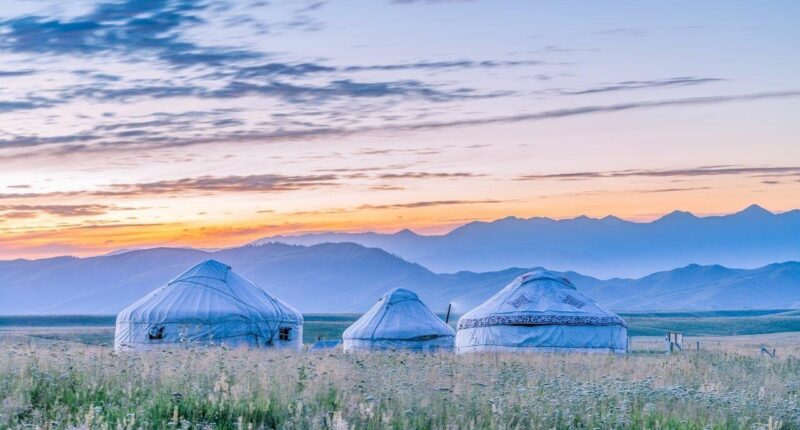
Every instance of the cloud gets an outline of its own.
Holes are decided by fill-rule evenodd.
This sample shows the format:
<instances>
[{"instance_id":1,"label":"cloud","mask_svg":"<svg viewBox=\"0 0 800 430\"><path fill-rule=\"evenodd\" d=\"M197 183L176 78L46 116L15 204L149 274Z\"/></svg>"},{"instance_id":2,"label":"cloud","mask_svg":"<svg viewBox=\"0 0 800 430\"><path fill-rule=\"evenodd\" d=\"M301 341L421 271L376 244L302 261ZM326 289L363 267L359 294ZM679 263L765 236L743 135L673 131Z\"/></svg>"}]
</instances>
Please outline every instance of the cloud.
<instances>
[{"instance_id":1,"label":"cloud","mask_svg":"<svg viewBox=\"0 0 800 430\"><path fill-rule=\"evenodd\" d=\"M19 135L0 140L0 147L31 147L47 145L68 145L55 150L55 154L119 151L148 148L160 148L181 147L230 141L264 143L319 139L387 132L409 132L479 126L486 125L542 121L599 114L670 107L699 106L751 101L791 98L800 97L800 90L773 92L671 99L633 102L607 105L591 105L513 115L446 121L418 122L348 128L335 126L306 126L294 129L254 130L249 132L227 133L206 133L198 137L182 137L165 134L155 130L151 133L144 133L136 138L119 139L92 131L68 135L42 137L27 135ZM362 155L389 153L395 151L390 149L365 150Z\"/></svg>"},{"instance_id":2,"label":"cloud","mask_svg":"<svg viewBox=\"0 0 800 430\"><path fill-rule=\"evenodd\" d=\"M603 36L618 36L641 37L646 36L650 34L650 31L640 28L612 28L595 32L595 34Z\"/></svg>"},{"instance_id":3,"label":"cloud","mask_svg":"<svg viewBox=\"0 0 800 430\"><path fill-rule=\"evenodd\" d=\"M334 66L308 62L300 63L292 63L272 62L255 65L232 66L225 70L218 70L203 77L216 79L232 77L240 80L285 77L300 77L317 74L350 73L374 71L401 71L418 70L422 71L439 70L452 70L486 68L486 69L512 67L543 65L543 61L529 60L474 60L461 59L457 60L437 61L421 61L404 63L340 66Z\"/></svg>"},{"instance_id":4,"label":"cloud","mask_svg":"<svg viewBox=\"0 0 800 430\"><path fill-rule=\"evenodd\" d=\"M639 190L635 192L643 194L657 193L661 193L682 192L686 191L707 190L712 189L712 187L687 187L683 188L665 188L653 189Z\"/></svg>"},{"instance_id":5,"label":"cloud","mask_svg":"<svg viewBox=\"0 0 800 430\"><path fill-rule=\"evenodd\" d=\"M638 89L692 86L723 81L726 79L716 78L680 77L672 77L674 78L637 81L626 81L618 82L614 84L573 91L559 91L559 94L566 95L582 95L607 92L624 91Z\"/></svg>"},{"instance_id":6,"label":"cloud","mask_svg":"<svg viewBox=\"0 0 800 430\"><path fill-rule=\"evenodd\" d=\"M402 173L387 173L378 175L378 178L383 179L420 179L443 178L471 178L484 176L486 175L463 172L448 173L444 172L404 172Z\"/></svg>"},{"instance_id":7,"label":"cloud","mask_svg":"<svg viewBox=\"0 0 800 430\"><path fill-rule=\"evenodd\" d=\"M296 85L279 82L273 82L266 84L258 84L239 81L232 82L220 89L201 92L195 95L213 98L232 98L259 95L275 97L295 102L318 102L325 101L335 98L365 98L388 97L420 98L435 101L447 101L471 98L478 98L497 97L506 93L481 94L472 89L460 88L449 90L438 89L414 80L386 82L359 82L345 79L332 81L324 85Z\"/></svg>"},{"instance_id":8,"label":"cloud","mask_svg":"<svg viewBox=\"0 0 800 430\"><path fill-rule=\"evenodd\" d=\"M337 71L337 68L313 63L301 63L293 64L272 62L258 65L246 66L239 67L232 72L218 72L211 77L230 76L234 76L238 79L269 78L280 76L304 76L309 74L324 73L329 73Z\"/></svg>"},{"instance_id":9,"label":"cloud","mask_svg":"<svg viewBox=\"0 0 800 430\"><path fill-rule=\"evenodd\" d=\"M78 205L0 205L0 213L7 212L7 213L0 215L7 218L32 218L36 216L40 213L44 213L55 216L60 217L92 216L105 214L110 210L117 210L122 209L112 206L93 204L82 204Z\"/></svg>"},{"instance_id":10,"label":"cloud","mask_svg":"<svg viewBox=\"0 0 800 430\"><path fill-rule=\"evenodd\" d=\"M702 166L702 167L679 169L624 170L612 171L597 171L523 175L516 179L521 180L544 180L548 179L566 181L605 178L650 177L662 178L667 177L686 177L732 175L756 176L760 177L769 176L800 176L800 166L751 167L743 166Z\"/></svg>"},{"instance_id":11,"label":"cloud","mask_svg":"<svg viewBox=\"0 0 800 430\"><path fill-rule=\"evenodd\" d=\"M456 3L466 3L474 0L392 0L391 2L395 4L435 4Z\"/></svg>"},{"instance_id":12,"label":"cloud","mask_svg":"<svg viewBox=\"0 0 800 430\"><path fill-rule=\"evenodd\" d=\"M489 60L420 61L411 63L356 66L332 66L308 62L294 63L272 62L252 64L263 60L268 54L248 47L207 46L191 41L187 33L195 27L210 25L203 16L209 15L215 17L232 9L232 5L221 5L209 2L185 0L125 0L120 2L103 1L86 14L67 18L32 15L0 20L0 51L22 54L73 57L91 56L134 63L151 61L175 68L201 68L205 71L199 77L190 73L176 76L174 81L125 84L125 77L84 69L72 70L74 74L92 80L92 84L67 87L58 92L58 99L44 100L16 100L0 101L0 112L34 109L68 103L78 98L105 101L127 101L134 98L161 98L192 97L225 99L250 96L273 97L298 103L314 103L340 98L408 97L436 101L459 100L507 95L511 92L480 93L472 88L447 89L413 80L402 80L383 82L362 82L338 76L326 83L313 84L274 80L279 77L289 78L322 73L346 73L381 70L388 71L511 67L540 63L528 60L503 61ZM324 2L308 2L293 12L298 13L314 11L323 6ZM0 71L0 76L21 76L32 74L33 70ZM298 15L287 26L308 27L308 18ZM201 80L213 80L211 87Z\"/></svg>"},{"instance_id":13,"label":"cloud","mask_svg":"<svg viewBox=\"0 0 800 430\"><path fill-rule=\"evenodd\" d=\"M540 121L587 115L667 107L708 105L737 102L800 97L800 90L791 90L789 91L782 91L721 96L711 96L634 102L606 105L592 105L507 116L447 121L420 123L386 127L397 130L427 130L482 125Z\"/></svg>"},{"instance_id":14,"label":"cloud","mask_svg":"<svg viewBox=\"0 0 800 430\"><path fill-rule=\"evenodd\" d=\"M505 201L499 200L441 200L437 201L422 201L406 203L379 205L362 205L357 208L361 210L382 209L420 208L427 207L458 205L481 204L489 204L502 203Z\"/></svg>"},{"instance_id":15,"label":"cloud","mask_svg":"<svg viewBox=\"0 0 800 430\"><path fill-rule=\"evenodd\" d=\"M76 98L85 98L106 101L124 101L135 98L167 98L197 96L202 96L204 91L203 87L188 85L171 85L165 83L162 85L142 85L123 88L109 88L105 86L84 86L70 89L61 93L62 100L72 100Z\"/></svg>"},{"instance_id":16,"label":"cloud","mask_svg":"<svg viewBox=\"0 0 800 430\"><path fill-rule=\"evenodd\" d=\"M349 174L356 173L363 173L376 172L388 170L392 170L405 169L411 166L407 164L391 164L393 165L381 166L363 167L341 168L319 169L317 171Z\"/></svg>"},{"instance_id":17,"label":"cloud","mask_svg":"<svg viewBox=\"0 0 800 430\"><path fill-rule=\"evenodd\" d=\"M369 187L369 190L374 191L397 191L404 190L405 188L397 186L387 185L382 185L384 184L380 185L377 185Z\"/></svg>"},{"instance_id":18,"label":"cloud","mask_svg":"<svg viewBox=\"0 0 800 430\"><path fill-rule=\"evenodd\" d=\"M35 212L15 211L11 211L13 212L0 213L0 219L27 219L36 218L39 214Z\"/></svg>"},{"instance_id":19,"label":"cloud","mask_svg":"<svg viewBox=\"0 0 800 430\"><path fill-rule=\"evenodd\" d=\"M27 76L35 74L35 70L27 69L25 70L8 70L6 71L0 70L0 77L8 77Z\"/></svg>"},{"instance_id":20,"label":"cloud","mask_svg":"<svg viewBox=\"0 0 800 430\"><path fill-rule=\"evenodd\" d=\"M0 112L5 111L48 107L71 102L77 99L83 99L105 102L124 102L136 99L192 98L211 99L233 99L245 97L275 98L292 103L317 105L343 99L376 98L390 98L421 99L434 102L501 97L512 93L507 91L482 92L469 88L449 88L437 85L430 85L417 80L404 80L369 82L346 79L337 79L324 83L311 84L307 83L300 84L278 80L273 77L266 80L252 77L230 79L221 75L216 77L213 85L193 79L185 80L179 83L171 80L154 80L125 83L98 81L87 84L70 86L57 91L49 98L29 99L10 102L0 102Z\"/></svg>"},{"instance_id":21,"label":"cloud","mask_svg":"<svg viewBox=\"0 0 800 430\"><path fill-rule=\"evenodd\" d=\"M320 9L327 4L327 0L325 1L315 1L307 5L302 7L295 12L301 13L308 12Z\"/></svg>"},{"instance_id":22,"label":"cloud","mask_svg":"<svg viewBox=\"0 0 800 430\"><path fill-rule=\"evenodd\" d=\"M207 176L131 184L116 184L111 186L111 190L107 192L101 191L92 194L97 195L108 194L113 195L170 194L176 193L197 192L272 192L293 191L303 189L336 186L338 177L334 175L321 175L291 176L264 174L265 175L231 176L218 177Z\"/></svg>"},{"instance_id":23,"label":"cloud","mask_svg":"<svg viewBox=\"0 0 800 430\"><path fill-rule=\"evenodd\" d=\"M0 101L0 112L4 112L20 110L24 110L35 109L41 106L34 103L21 101Z\"/></svg>"},{"instance_id":24,"label":"cloud","mask_svg":"<svg viewBox=\"0 0 800 430\"><path fill-rule=\"evenodd\" d=\"M330 174L299 176L264 174L263 175L229 176L204 176L139 183L127 183L113 184L105 188L93 190L49 192L10 193L0 194L0 200L12 200L46 198L89 197L124 197L148 195L230 192L282 192L325 187L339 186L339 176ZM71 212L77 215L88 215L94 210L125 209L93 205L59 206L50 205L42 206L18 205L0 206L0 210L36 210L64 216Z\"/></svg>"},{"instance_id":25,"label":"cloud","mask_svg":"<svg viewBox=\"0 0 800 430\"><path fill-rule=\"evenodd\" d=\"M357 66L350 66L337 69L346 72L377 71L394 71L417 70L461 69L492 68L527 66L546 64L544 62L531 60L503 61L498 61L486 60L482 61L466 60L456 60L452 61L424 61L409 63Z\"/></svg>"},{"instance_id":26,"label":"cloud","mask_svg":"<svg viewBox=\"0 0 800 430\"><path fill-rule=\"evenodd\" d=\"M69 19L57 19L38 16L25 16L0 21L0 48L7 52L58 55L94 55L106 53L119 54L127 56L138 55L151 56L174 67L182 67L200 65L221 65L232 61L261 58L262 54L252 51L221 47L200 46L184 39L181 32L185 27L204 23L197 13L207 8L202 2L183 0L154 0L148 1L129 0L120 2L108 2L97 5L90 13Z\"/></svg>"}]
</instances>

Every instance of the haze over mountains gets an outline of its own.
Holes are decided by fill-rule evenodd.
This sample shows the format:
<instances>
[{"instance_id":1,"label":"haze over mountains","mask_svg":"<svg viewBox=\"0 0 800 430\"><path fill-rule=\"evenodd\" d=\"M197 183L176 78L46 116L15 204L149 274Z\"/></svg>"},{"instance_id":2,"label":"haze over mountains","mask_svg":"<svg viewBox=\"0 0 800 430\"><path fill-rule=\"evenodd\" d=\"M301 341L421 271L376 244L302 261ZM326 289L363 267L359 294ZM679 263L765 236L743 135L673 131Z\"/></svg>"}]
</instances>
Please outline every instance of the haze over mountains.
<instances>
[{"instance_id":1,"label":"haze over mountains","mask_svg":"<svg viewBox=\"0 0 800 430\"><path fill-rule=\"evenodd\" d=\"M436 311L445 311L448 302L453 302L457 313L466 311L483 301L527 269L514 268L484 273L462 272L451 274L438 274L379 249L349 243L316 245L308 247L273 243L259 246L247 246L213 252L189 249L163 248L133 251L90 258L61 257L39 260L0 261L0 314L91 314L114 313L203 260L213 258L229 264L238 272L303 312L364 312L390 287L405 287L414 290ZM564 273L578 288L603 305L614 310L780 309L800 307L800 262L769 265L755 270L730 269L720 266L693 265L633 280L621 279L601 280L571 272Z\"/></svg>"},{"instance_id":2,"label":"haze over mountains","mask_svg":"<svg viewBox=\"0 0 800 430\"><path fill-rule=\"evenodd\" d=\"M775 215L755 204L740 212L723 216L698 217L688 212L676 211L654 221L645 223L626 221L612 216L596 219L583 216L564 220L541 218L522 219L510 217L490 222L471 222L444 235L425 236L406 230L393 234L363 233L328 233L270 237L259 240L254 243L279 242L302 245L310 245L328 242L351 242L382 249L437 272L453 273L462 270L482 272L517 267L543 266L555 270L572 270L601 278L618 277L639 277L654 272L692 264L721 264L726 266L753 268L780 261L800 260L800 209Z\"/></svg>"}]
</instances>

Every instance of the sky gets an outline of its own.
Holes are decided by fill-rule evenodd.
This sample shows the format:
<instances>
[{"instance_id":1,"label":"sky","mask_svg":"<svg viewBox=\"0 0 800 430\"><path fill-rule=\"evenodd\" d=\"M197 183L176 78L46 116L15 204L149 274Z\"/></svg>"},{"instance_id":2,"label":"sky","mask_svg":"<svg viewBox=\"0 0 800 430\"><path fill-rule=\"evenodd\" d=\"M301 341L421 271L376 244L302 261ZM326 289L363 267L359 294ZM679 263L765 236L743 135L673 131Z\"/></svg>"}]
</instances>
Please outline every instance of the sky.
<instances>
[{"instance_id":1,"label":"sky","mask_svg":"<svg viewBox=\"0 0 800 430\"><path fill-rule=\"evenodd\" d=\"M800 3L793 1L658 1L580 2L417 0L246 1L138 0L116 1L4 1L0 13L0 259L102 254L114 250L158 246L226 247L268 236L316 231L396 231L405 227L424 234L439 234L471 220L542 216L558 218L613 215L644 222L680 208L700 215L731 213L756 203L776 213L800 207Z\"/></svg>"}]
</instances>

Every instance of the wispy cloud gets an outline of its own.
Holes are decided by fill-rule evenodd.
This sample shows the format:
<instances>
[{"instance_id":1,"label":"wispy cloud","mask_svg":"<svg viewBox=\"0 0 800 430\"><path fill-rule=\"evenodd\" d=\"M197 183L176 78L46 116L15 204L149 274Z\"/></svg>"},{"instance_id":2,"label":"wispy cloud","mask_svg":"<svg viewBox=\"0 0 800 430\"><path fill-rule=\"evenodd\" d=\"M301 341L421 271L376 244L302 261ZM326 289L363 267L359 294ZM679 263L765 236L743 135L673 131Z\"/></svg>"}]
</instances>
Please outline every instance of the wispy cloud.
<instances>
[{"instance_id":1,"label":"wispy cloud","mask_svg":"<svg viewBox=\"0 0 800 430\"><path fill-rule=\"evenodd\" d=\"M391 0L392 3L399 4L433 4L454 3L466 3L474 0Z\"/></svg>"},{"instance_id":2,"label":"wispy cloud","mask_svg":"<svg viewBox=\"0 0 800 430\"><path fill-rule=\"evenodd\" d=\"M541 61L529 60L503 61L498 61L486 60L482 61L466 60L456 60L452 61L424 61L409 63L388 64L359 66L349 66L337 69L346 72L375 71L393 71L416 70L466 69L483 68L493 68L541 65L546 63Z\"/></svg>"},{"instance_id":3,"label":"wispy cloud","mask_svg":"<svg viewBox=\"0 0 800 430\"><path fill-rule=\"evenodd\" d=\"M519 180L560 180L564 181L581 180L587 180L603 178L650 177L662 178L667 177L686 177L727 175L764 176L800 176L800 166L751 167L747 166L704 166L695 168L675 169L640 169L609 171L593 171L524 175L517 178Z\"/></svg>"},{"instance_id":4,"label":"wispy cloud","mask_svg":"<svg viewBox=\"0 0 800 430\"><path fill-rule=\"evenodd\" d=\"M222 142L233 140L240 143L268 143L298 140L308 140L392 131L401 131L405 132L479 126L485 125L543 121L607 113L685 106L698 106L764 100L800 97L800 91L780 91L775 92L684 98L633 102L605 105L591 105L513 115L445 121L437 121L357 127L350 128L329 126L323 127L304 127L296 129L282 129L259 131L238 132L233 134L217 133L207 133L199 137L184 137L161 133L157 130L132 136L127 135L122 139L90 131L59 136L16 136L0 140L0 147L28 147L72 144L58 150L60 152L93 152L124 151L145 148L157 148L180 147ZM395 151L391 149L375 149L376 153Z\"/></svg>"},{"instance_id":5,"label":"wispy cloud","mask_svg":"<svg viewBox=\"0 0 800 430\"><path fill-rule=\"evenodd\" d=\"M110 194L133 194L137 195L146 194L166 194L190 192L270 192L293 191L302 189L337 186L337 176L330 175L287 176L283 175L265 174L264 175L230 176L218 177L206 176L132 184L112 184Z\"/></svg>"},{"instance_id":6,"label":"wispy cloud","mask_svg":"<svg viewBox=\"0 0 800 430\"><path fill-rule=\"evenodd\" d=\"M545 62L537 60L481 60L460 59L456 60L422 61L399 63L336 66L317 63L292 63L272 62L254 65L247 65L236 67L229 67L230 70L221 70L206 76L211 78L232 77L239 79L290 77L298 77L311 75L376 71L390 72L399 71L424 71L447 70L487 69L545 65Z\"/></svg>"},{"instance_id":7,"label":"wispy cloud","mask_svg":"<svg viewBox=\"0 0 800 430\"><path fill-rule=\"evenodd\" d=\"M378 175L378 178L383 179L429 179L436 178L440 179L457 178L471 178L484 176L486 175L466 172L454 172L450 173L446 172L405 172L401 173L387 173Z\"/></svg>"},{"instance_id":8,"label":"wispy cloud","mask_svg":"<svg viewBox=\"0 0 800 430\"><path fill-rule=\"evenodd\" d=\"M35 70L30 69L27 69L23 70L0 70L0 77L8 77L29 76L35 74Z\"/></svg>"},{"instance_id":9,"label":"wispy cloud","mask_svg":"<svg viewBox=\"0 0 800 430\"><path fill-rule=\"evenodd\" d=\"M0 205L0 217L13 218L31 218L37 216L38 212L60 217L72 217L101 215L106 213L111 210L117 210L121 209L113 206L94 204L80 204L76 205Z\"/></svg>"},{"instance_id":10,"label":"wispy cloud","mask_svg":"<svg viewBox=\"0 0 800 430\"><path fill-rule=\"evenodd\" d=\"M624 81L606 85L579 90L562 90L557 93L564 95L585 95L589 94L611 92L653 88L662 88L675 87L694 86L704 84L720 82L726 80L721 78L680 77L673 77L673 78L649 80L631 81Z\"/></svg>"},{"instance_id":11,"label":"wispy cloud","mask_svg":"<svg viewBox=\"0 0 800 430\"><path fill-rule=\"evenodd\" d=\"M292 101L325 101L340 97L355 98L398 97L421 98L436 101L447 101L471 98L478 98L497 97L506 93L498 93L482 94L473 89L465 88L457 88L452 90L438 89L414 80L386 82L358 82L350 80L336 80L321 86L307 85L302 86L277 82L262 85L253 83L234 81L221 89L199 94L204 97L221 98L227 98L249 96L255 95L277 97Z\"/></svg>"},{"instance_id":12,"label":"wispy cloud","mask_svg":"<svg viewBox=\"0 0 800 430\"><path fill-rule=\"evenodd\" d=\"M91 196L96 197L127 197L148 195L200 193L262 192L267 193L293 191L325 187L339 186L339 176L331 174L297 176L269 174L255 175L205 176L137 183L127 183L113 184L101 189L74 191L11 193L0 194L0 200L10 200ZM4 206L9 210L38 210L53 213L60 210L65 213L72 209L75 214L86 215L93 209L109 209L94 205L60 206L33 206L17 205L15 206Z\"/></svg>"},{"instance_id":13,"label":"wispy cloud","mask_svg":"<svg viewBox=\"0 0 800 430\"><path fill-rule=\"evenodd\" d=\"M505 201L488 199L489 200L449 200L427 201L423 201L391 204L379 205L362 205L357 208L363 210L367 209L371 210L380 209L391 209L414 208L419 208L439 206L464 205L477 204L489 204L502 203Z\"/></svg>"},{"instance_id":14,"label":"wispy cloud","mask_svg":"<svg viewBox=\"0 0 800 430\"><path fill-rule=\"evenodd\" d=\"M204 85L176 85L168 81L160 83L129 86L109 86L104 84L69 88L59 94L60 103L82 98L106 102L113 101L126 101L134 99L154 99L188 97L212 99L227 99L256 96L264 98L274 98L296 103L326 103L339 99L375 98L388 97L416 98L434 101L447 101L480 98L499 97L508 93L484 93L468 88L457 88L453 89L441 88L413 80L378 82L361 82L346 79L330 81L324 84L304 84L300 85L276 81L262 83L234 80L219 88L210 88ZM34 104L29 102L27 108L31 108ZM56 100L50 100L51 106Z\"/></svg>"},{"instance_id":15,"label":"wispy cloud","mask_svg":"<svg viewBox=\"0 0 800 430\"><path fill-rule=\"evenodd\" d=\"M21 100L19 101L0 101L0 113L4 112L35 109L52 106L51 103L32 101Z\"/></svg>"},{"instance_id":16,"label":"wispy cloud","mask_svg":"<svg viewBox=\"0 0 800 430\"><path fill-rule=\"evenodd\" d=\"M683 192L690 191L709 190L713 187L709 187L682 187L664 188L650 189L646 189L635 191L638 193L643 194L660 193L664 193Z\"/></svg>"},{"instance_id":17,"label":"wispy cloud","mask_svg":"<svg viewBox=\"0 0 800 430\"><path fill-rule=\"evenodd\" d=\"M711 96L634 102L606 105L593 105L506 116L448 121L421 123L392 127L396 129L414 130L435 129L470 126L481 125L539 121L596 114L679 106L695 106L761 100L800 97L800 90L785 91L719 96Z\"/></svg>"}]
</instances>

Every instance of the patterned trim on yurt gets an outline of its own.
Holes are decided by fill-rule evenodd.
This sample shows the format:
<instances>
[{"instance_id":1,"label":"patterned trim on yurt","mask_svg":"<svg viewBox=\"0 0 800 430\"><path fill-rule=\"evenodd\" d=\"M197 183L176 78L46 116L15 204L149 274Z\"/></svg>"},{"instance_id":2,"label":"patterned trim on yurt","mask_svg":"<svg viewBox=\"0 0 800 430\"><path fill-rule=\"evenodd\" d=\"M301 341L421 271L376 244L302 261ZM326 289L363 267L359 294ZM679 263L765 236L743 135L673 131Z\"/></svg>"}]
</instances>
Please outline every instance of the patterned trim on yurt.
<instances>
[{"instance_id":1,"label":"patterned trim on yurt","mask_svg":"<svg viewBox=\"0 0 800 430\"><path fill-rule=\"evenodd\" d=\"M476 319L468 319L459 321L458 325L458 329L463 329L479 327L485 327L501 325L556 325L579 326L585 325L596 326L620 325L627 328L625 321L616 316L574 316L552 315L514 315L512 316L492 316Z\"/></svg>"}]
</instances>

